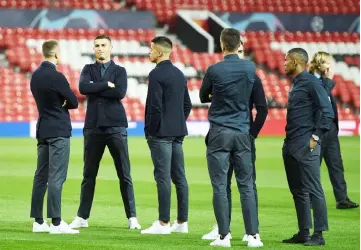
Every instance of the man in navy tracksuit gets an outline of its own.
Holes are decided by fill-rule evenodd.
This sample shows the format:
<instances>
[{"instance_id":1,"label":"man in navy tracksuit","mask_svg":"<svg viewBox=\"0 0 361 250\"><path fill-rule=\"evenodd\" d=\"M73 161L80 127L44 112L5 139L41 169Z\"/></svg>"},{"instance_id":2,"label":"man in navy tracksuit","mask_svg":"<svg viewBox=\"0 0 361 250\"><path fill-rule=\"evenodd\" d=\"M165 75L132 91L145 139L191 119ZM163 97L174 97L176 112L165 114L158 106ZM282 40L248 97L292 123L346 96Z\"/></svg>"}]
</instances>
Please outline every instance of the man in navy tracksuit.
<instances>
[{"instance_id":1,"label":"man in navy tracksuit","mask_svg":"<svg viewBox=\"0 0 361 250\"><path fill-rule=\"evenodd\" d=\"M144 130L151 153L154 169L154 177L157 183L158 199L158 219L149 228L142 230L141 234L159 234L182 233L188 233L188 183L185 175L183 150L182 145L184 137L188 134L187 130L186 121L190 113L192 105L190 99L187 86L187 81L184 75L178 68L173 65L169 59L172 48L172 43L169 38L161 36L153 39L151 43L150 61L156 63L156 67L149 73L149 82L145 114L145 126ZM175 184L177 196L178 213L177 218L170 228L171 181Z\"/></svg>"},{"instance_id":2,"label":"man in navy tracksuit","mask_svg":"<svg viewBox=\"0 0 361 250\"><path fill-rule=\"evenodd\" d=\"M285 65L285 70L288 75L292 76L293 80L293 84L289 93L287 115L286 136L283 147L283 157L289 188L293 196L297 214L299 232L292 237L283 241L284 243L303 244L307 246L326 245L322 233L328 230L328 223L326 202L320 179L320 151L321 153L320 139L329 129L334 117L333 111L325 89L317 78L306 71L306 67L308 60L308 54L304 49L296 48L289 51L286 56ZM314 222L314 234L310 238L310 229L312 228L311 203L312 203Z\"/></svg>"},{"instance_id":3,"label":"man in navy tracksuit","mask_svg":"<svg viewBox=\"0 0 361 250\"><path fill-rule=\"evenodd\" d=\"M107 36L103 35L95 38L94 43L94 50L96 58L96 63L87 65L83 69L80 78L79 87L80 93L87 96L87 108L84 129L84 165L83 180L81 186L81 190L80 205L78 211L77 216L70 225L72 228L87 227L93 200L97 174L104 151L107 146L113 159L119 180L120 189L128 222L128 229L141 229L136 216L136 211L133 185L131 176L127 137L127 129L128 125L127 118L124 108L120 100L125 97L127 89L127 74L125 68L116 65L110 58L111 44L111 39Z\"/></svg>"}]
</instances>

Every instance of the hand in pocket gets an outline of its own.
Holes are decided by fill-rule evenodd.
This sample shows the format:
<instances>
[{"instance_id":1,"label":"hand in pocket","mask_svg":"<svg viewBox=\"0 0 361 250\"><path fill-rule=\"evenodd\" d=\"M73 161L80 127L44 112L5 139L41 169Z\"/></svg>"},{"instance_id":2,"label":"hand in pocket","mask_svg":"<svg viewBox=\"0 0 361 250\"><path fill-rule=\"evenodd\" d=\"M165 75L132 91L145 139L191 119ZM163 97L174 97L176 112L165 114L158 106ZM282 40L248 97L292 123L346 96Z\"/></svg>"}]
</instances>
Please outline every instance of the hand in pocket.
<instances>
[{"instance_id":1,"label":"hand in pocket","mask_svg":"<svg viewBox=\"0 0 361 250\"><path fill-rule=\"evenodd\" d=\"M312 138L311 137L309 144L309 148L310 146L311 151L315 149L317 145L317 141L316 141Z\"/></svg>"}]
</instances>

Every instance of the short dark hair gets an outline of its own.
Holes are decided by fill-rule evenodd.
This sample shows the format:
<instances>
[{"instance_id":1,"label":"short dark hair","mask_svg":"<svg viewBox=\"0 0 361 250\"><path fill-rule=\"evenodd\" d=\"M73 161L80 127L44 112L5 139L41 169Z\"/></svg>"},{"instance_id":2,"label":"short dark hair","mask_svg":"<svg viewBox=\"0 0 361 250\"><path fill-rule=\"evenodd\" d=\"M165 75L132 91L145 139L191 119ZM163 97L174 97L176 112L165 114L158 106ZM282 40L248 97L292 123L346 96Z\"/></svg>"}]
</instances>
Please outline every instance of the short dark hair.
<instances>
[{"instance_id":1,"label":"short dark hair","mask_svg":"<svg viewBox=\"0 0 361 250\"><path fill-rule=\"evenodd\" d=\"M226 51L236 51L240 45L241 42L240 33L239 31L233 28L225 28L221 33L221 34L220 38Z\"/></svg>"},{"instance_id":2,"label":"short dark hair","mask_svg":"<svg viewBox=\"0 0 361 250\"><path fill-rule=\"evenodd\" d=\"M45 58L49 58L55 55L54 50L58 45L59 47L58 41L54 40L48 40L44 42L42 46L42 51L43 55Z\"/></svg>"},{"instance_id":3,"label":"short dark hair","mask_svg":"<svg viewBox=\"0 0 361 250\"><path fill-rule=\"evenodd\" d=\"M108 36L104 34L103 35L99 35L93 40L106 39L111 43L111 38Z\"/></svg>"},{"instance_id":4,"label":"short dark hair","mask_svg":"<svg viewBox=\"0 0 361 250\"><path fill-rule=\"evenodd\" d=\"M154 38L150 41L153 42L155 44L156 44L169 49L171 50L173 46L173 44L171 40L167 37L163 36L159 36Z\"/></svg>"},{"instance_id":5,"label":"short dark hair","mask_svg":"<svg viewBox=\"0 0 361 250\"><path fill-rule=\"evenodd\" d=\"M308 63L309 59L307 51L302 48L293 48L286 53L294 58L295 58L301 63L305 65Z\"/></svg>"}]
</instances>

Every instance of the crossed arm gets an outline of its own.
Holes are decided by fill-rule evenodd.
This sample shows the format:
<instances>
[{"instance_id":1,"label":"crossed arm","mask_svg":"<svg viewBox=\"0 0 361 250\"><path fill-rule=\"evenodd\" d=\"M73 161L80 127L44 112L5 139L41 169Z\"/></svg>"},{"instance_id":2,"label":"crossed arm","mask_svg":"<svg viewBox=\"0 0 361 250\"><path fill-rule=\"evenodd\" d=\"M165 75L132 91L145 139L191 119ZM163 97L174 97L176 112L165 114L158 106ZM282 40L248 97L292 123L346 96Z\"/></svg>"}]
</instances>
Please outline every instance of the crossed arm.
<instances>
[{"instance_id":1,"label":"crossed arm","mask_svg":"<svg viewBox=\"0 0 361 250\"><path fill-rule=\"evenodd\" d=\"M210 96L212 93L212 85L210 73L211 70L212 69L208 68L206 73L203 79L199 94L200 99L201 103L206 103L211 102L211 100Z\"/></svg>"},{"instance_id":2,"label":"crossed arm","mask_svg":"<svg viewBox=\"0 0 361 250\"><path fill-rule=\"evenodd\" d=\"M64 96L65 101L63 105L62 106L67 109L76 109L78 106L78 101L76 96L73 92L70 87L70 85L66 78L63 74L59 74L55 77L57 77L60 84L55 84L56 88L56 89L63 98Z\"/></svg>"},{"instance_id":3,"label":"crossed arm","mask_svg":"<svg viewBox=\"0 0 361 250\"><path fill-rule=\"evenodd\" d=\"M87 64L83 69L81 73L79 84L79 90L81 94L86 95L95 95L101 97L113 98L124 99L127 89L127 74L125 68L117 68L118 74L116 78L115 83L111 83L106 81L103 82L91 83L91 79L89 69Z\"/></svg>"}]
</instances>

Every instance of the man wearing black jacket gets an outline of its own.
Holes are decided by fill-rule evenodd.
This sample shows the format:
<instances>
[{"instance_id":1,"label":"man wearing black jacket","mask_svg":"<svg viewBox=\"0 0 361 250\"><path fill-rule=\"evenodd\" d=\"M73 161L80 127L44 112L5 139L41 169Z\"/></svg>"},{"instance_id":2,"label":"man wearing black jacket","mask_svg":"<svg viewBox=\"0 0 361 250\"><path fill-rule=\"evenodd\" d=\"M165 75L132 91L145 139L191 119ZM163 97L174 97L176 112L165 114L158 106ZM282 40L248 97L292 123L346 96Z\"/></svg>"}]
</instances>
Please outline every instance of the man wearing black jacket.
<instances>
[{"instance_id":1,"label":"man wearing black jacket","mask_svg":"<svg viewBox=\"0 0 361 250\"><path fill-rule=\"evenodd\" d=\"M31 205L31 212L30 216L35 219L33 226L33 232L48 232L51 234L76 234L80 231L71 229L65 222L61 220L61 204L62 186L66 179L69 160L70 148L70 139L72 130L70 117L68 109L74 109L78 107L78 102L76 96L72 91L67 80L64 75L56 70L56 66L59 62L60 51L58 42L54 40L48 40L42 46L42 50L45 60L34 72L31 78L30 87L38 109L39 117L37 123L36 132L38 157L37 162L37 167L34 178ZM50 228L43 219L43 204L45 193L48 188L47 215L48 218L52 218L52 222Z\"/></svg>"},{"instance_id":2,"label":"man wearing black jacket","mask_svg":"<svg viewBox=\"0 0 361 250\"><path fill-rule=\"evenodd\" d=\"M310 63L310 73L313 74L322 81L330 99L335 116L329 131L322 138L320 159L324 158L329 174L336 202L336 209L350 209L359 207L360 205L350 200L347 193L347 186L344 174L344 168L340 148L340 144L338 136L339 127L338 124L338 113L336 101L332 94L332 90L336 83L332 80L333 76L332 56L328 53L323 51L318 51L313 57Z\"/></svg>"},{"instance_id":3,"label":"man wearing black jacket","mask_svg":"<svg viewBox=\"0 0 361 250\"><path fill-rule=\"evenodd\" d=\"M156 67L149 73L149 82L145 114L145 134L149 146L154 167L154 175L157 185L159 218L148 229L142 230L141 234L159 234L182 233L188 233L188 185L185 174L184 163L184 158L182 146L184 136L188 135L186 121L190 113L192 105L190 99L187 86L187 81L184 75L178 68L173 65L169 59L172 48L172 42L168 37L155 37L151 42L150 61L156 63ZM176 188L178 208L178 214L177 219L170 228L170 222L171 180L175 184Z\"/></svg>"},{"instance_id":4,"label":"man wearing black jacket","mask_svg":"<svg viewBox=\"0 0 361 250\"><path fill-rule=\"evenodd\" d=\"M307 246L314 246L325 245L325 241L321 232L328 230L328 222L326 202L320 179L320 151L321 153L320 139L329 129L334 117L333 111L325 89L317 78L306 71L306 67L308 60L308 54L303 48L293 48L287 54L285 60L285 72L293 78L293 84L289 94L287 112L286 136L283 147L283 158L288 184L293 197L296 210L299 230L293 237L283 240L283 243L304 244ZM310 229L312 228L311 207L312 202L314 222L314 234L310 238Z\"/></svg>"},{"instance_id":5,"label":"man wearing black jacket","mask_svg":"<svg viewBox=\"0 0 361 250\"><path fill-rule=\"evenodd\" d=\"M79 85L80 93L87 96L87 108L84 129L84 165L83 180L81 186L81 190L80 205L78 211L77 216L70 225L73 228L88 227L88 221L93 200L97 174L102 157L106 146L107 146L113 159L119 180L120 190L128 223L128 229L141 229L137 219L133 186L131 175L129 156L128 152L127 131L128 124L126 114L123 106L120 100L125 97L127 89L127 74L125 68L118 66L110 59L111 44L111 40L108 36L102 35L95 38L94 43L94 50L97 61L93 64L85 65L81 73Z\"/></svg>"},{"instance_id":6,"label":"man wearing black jacket","mask_svg":"<svg viewBox=\"0 0 361 250\"><path fill-rule=\"evenodd\" d=\"M249 131L251 139L252 162L253 168L253 186L256 202L256 208L258 214L258 199L256 183L256 168L255 170L256 153L255 140L260 132L267 117L268 111L267 103L262 83L260 78L256 74L256 79L254 83L249 103L250 117L250 129ZM231 221L232 202L231 191L231 182L233 174L233 165L230 163L228 174L227 185L227 195L229 207L229 220ZM218 227L219 226L215 225L212 231L204 235L203 235L202 239L207 240L215 240L218 236ZM239 58L244 58L243 45L242 41L238 51ZM257 112L255 119L253 121L253 116L252 112L254 105ZM243 241L247 241L248 236L247 234L243 236ZM206 146L208 144L208 140L209 132L205 139ZM255 236L259 238L259 233Z\"/></svg>"},{"instance_id":7,"label":"man wearing black jacket","mask_svg":"<svg viewBox=\"0 0 361 250\"><path fill-rule=\"evenodd\" d=\"M232 161L238 188L241 195L242 212L247 236L248 247L261 247L264 245L256 235L259 233L258 224L258 217L254 192L253 187L253 169L252 164L251 141L249 134L250 122L250 116L249 103L254 83L256 79L256 69L255 64L247 60L240 59L237 53L240 45L240 36L239 31L231 28L227 28L222 31L220 39L224 60L213 65L208 68L201 86L199 96L202 103L210 102L210 95L212 95L212 103L209 110L208 117L210 126L207 149L207 159L208 169L213 190L213 205L219 231L218 238L209 244L213 246L230 247L229 214L229 207L227 193L227 176L229 172L229 161Z\"/></svg>"}]
</instances>

